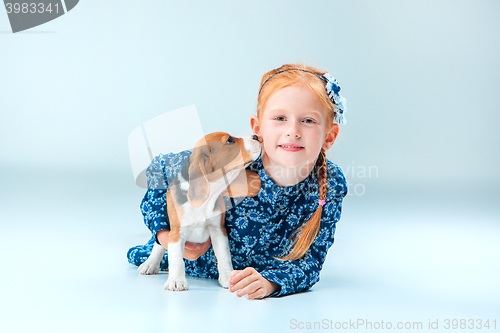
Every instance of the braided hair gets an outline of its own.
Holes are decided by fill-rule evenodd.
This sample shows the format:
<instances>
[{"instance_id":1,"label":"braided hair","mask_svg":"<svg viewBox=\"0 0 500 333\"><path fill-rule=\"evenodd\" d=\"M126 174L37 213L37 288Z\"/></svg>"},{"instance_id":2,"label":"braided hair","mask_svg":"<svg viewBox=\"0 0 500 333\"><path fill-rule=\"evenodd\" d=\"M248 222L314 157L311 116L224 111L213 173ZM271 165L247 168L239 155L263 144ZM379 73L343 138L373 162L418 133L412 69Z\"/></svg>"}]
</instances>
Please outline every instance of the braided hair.
<instances>
[{"instance_id":1,"label":"braided hair","mask_svg":"<svg viewBox=\"0 0 500 333\"><path fill-rule=\"evenodd\" d=\"M265 104L273 92L286 87L296 85L303 85L311 89L319 98L320 102L324 105L327 112L328 123L332 125L335 118L336 108L328 96L324 83L317 76L327 73L314 68L302 65L295 65L287 64L268 72L262 77L261 86L257 103L257 116L261 118ZM316 237L320 228L321 218L323 205L319 204L313 216L292 234L292 242L289 248L285 252L287 255L275 258L282 261L290 261L297 260L304 256ZM322 147L315 164L315 168L319 184L319 198L323 203L326 198L327 188L327 169L326 152Z\"/></svg>"},{"instance_id":2,"label":"braided hair","mask_svg":"<svg viewBox=\"0 0 500 333\"><path fill-rule=\"evenodd\" d=\"M322 210L323 206L318 204L318 207L312 217L293 233L292 238L293 240L290 253L283 257L279 257L278 259L283 261L296 260L302 257L310 247L317 235L320 228ZM327 177L326 152L322 148L317 160L316 165L317 174L319 182L319 188L320 200L325 200L326 198L327 187L326 183Z\"/></svg>"}]
</instances>

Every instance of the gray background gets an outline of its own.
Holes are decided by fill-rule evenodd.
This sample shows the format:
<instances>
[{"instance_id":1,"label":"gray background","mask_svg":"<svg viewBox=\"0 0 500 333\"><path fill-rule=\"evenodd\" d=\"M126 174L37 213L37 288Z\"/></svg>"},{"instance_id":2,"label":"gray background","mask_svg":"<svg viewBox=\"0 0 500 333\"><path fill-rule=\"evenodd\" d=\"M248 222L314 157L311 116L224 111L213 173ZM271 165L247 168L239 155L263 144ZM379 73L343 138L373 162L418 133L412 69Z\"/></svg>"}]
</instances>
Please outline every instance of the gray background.
<instances>
[{"instance_id":1,"label":"gray background","mask_svg":"<svg viewBox=\"0 0 500 333\"><path fill-rule=\"evenodd\" d=\"M96 331L114 329L136 332L182 325L192 329L254 328L273 327L277 332L290 330L290 319L305 321L368 319L374 321L423 321L439 319L441 330L445 319L492 319L498 315L499 281L499 145L500 2L496 1L185 1L104 1L86 0L55 21L12 35L6 13L0 10L0 184L1 188L0 249L5 257L1 266L0 287L7 302L0 306L0 324L15 330ZM152 117L195 103L205 134L219 129L237 134L250 134L249 117L254 114L261 74L285 63L304 63L329 71L339 82L348 105L347 120L329 158L344 168L350 187L336 239L318 283L312 292L264 302L246 302L218 288L216 282L191 279L191 292L174 294L161 291L166 276L140 277L124 256L128 248L149 239L138 208L144 191L134 185L126 141L131 131ZM191 310L202 316L200 321L189 320ZM210 325L220 316L225 324ZM215 304L208 313L201 310L209 304ZM225 311L238 312L238 316L223 315Z\"/></svg>"}]
</instances>

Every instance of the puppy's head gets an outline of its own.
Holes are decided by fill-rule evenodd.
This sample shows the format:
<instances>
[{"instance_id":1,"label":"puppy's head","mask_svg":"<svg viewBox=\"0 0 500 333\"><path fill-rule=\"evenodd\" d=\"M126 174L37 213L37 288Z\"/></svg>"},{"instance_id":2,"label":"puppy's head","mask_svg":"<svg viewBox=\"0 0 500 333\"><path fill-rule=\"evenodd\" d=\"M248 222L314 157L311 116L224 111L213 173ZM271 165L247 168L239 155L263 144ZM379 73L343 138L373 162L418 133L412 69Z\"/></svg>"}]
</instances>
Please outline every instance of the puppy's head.
<instances>
[{"instance_id":1,"label":"puppy's head","mask_svg":"<svg viewBox=\"0 0 500 333\"><path fill-rule=\"evenodd\" d=\"M223 132L215 132L207 135L197 142L190 158L189 175L190 186L188 192L188 199L191 205L196 208L202 205L208 198L210 191L210 182L214 181L222 177L224 173L227 173L234 170L242 170L261 155L261 146L256 136L245 138L237 138Z\"/></svg>"}]
</instances>

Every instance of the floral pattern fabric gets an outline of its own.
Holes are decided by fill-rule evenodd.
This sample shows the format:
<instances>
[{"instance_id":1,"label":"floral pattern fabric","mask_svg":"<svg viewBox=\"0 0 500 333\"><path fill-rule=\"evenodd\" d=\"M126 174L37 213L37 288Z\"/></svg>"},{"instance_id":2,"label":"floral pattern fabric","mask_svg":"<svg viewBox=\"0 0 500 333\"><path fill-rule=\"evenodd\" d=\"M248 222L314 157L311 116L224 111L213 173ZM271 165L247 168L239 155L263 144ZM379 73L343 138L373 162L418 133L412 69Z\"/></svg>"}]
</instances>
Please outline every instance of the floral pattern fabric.
<instances>
[{"instance_id":1,"label":"floral pattern fabric","mask_svg":"<svg viewBox=\"0 0 500 333\"><path fill-rule=\"evenodd\" d=\"M266 279L279 285L280 290L269 296L282 296L307 290L319 281L319 275L329 248L333 245L336 225L340 218L343 199L347 193L347 185L341 169L332 162L327 160L327 194L322 213L320 229L316 238L303 257L294 261L281 261L275 258L286 254L292 242L291 238L293 234L301 225L309 220L319 206L319 186L315 168L303 182L290 187L280 187L266 174L260 157L248 167L260 176L262 187L257 196L248 198L240 198L235 201L225 197L227 210L225 219L234 269L240 270L252 266ZM173 178L181 168L184 162L190 156L191 150L178 153L161 154L154 158L147 171L148 189L140 205L145 223L153 235L147 244L133 247L127 253L129 262L138 266L148 258L155 242L157 232L161 230L169 230L169 222L166 213L166 191L169 179ZM186 272L189 276L217 279L218 275L216 257L211 246L208 251L195 261L184 260L186 265ZM161 263L160 270L168 270L168 250Z\"/></svg>"}]
</instances>

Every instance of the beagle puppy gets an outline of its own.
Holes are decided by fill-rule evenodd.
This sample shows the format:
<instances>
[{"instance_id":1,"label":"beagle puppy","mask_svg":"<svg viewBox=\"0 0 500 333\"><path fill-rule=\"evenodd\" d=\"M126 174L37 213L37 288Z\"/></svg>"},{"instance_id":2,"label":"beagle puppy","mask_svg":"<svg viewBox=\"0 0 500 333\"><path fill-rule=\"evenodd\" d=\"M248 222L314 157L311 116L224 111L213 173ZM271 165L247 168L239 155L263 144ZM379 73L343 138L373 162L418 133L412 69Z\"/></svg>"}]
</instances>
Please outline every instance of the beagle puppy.
<instances>
[{"instance_id":1,"label":"beagle puppy","mask_svg":"<svg viewBox=\"0 0 500 333\"><path fill-rule=\"evenodd\" d=\"M165 290L179 291L188 289L188 283L185 277L185 266L183 257L185 241L203 243L210 237L215 254L217 258L220 284L224 289L229 287L230 274L233 269L230 254L227 233L225 226L225 215L226 207L222 196L239 197L249 197L257 195L260 190L261 184L259 176L245 167L257 159L261 153L261 146L257 137L237 138L222 132L216 132L207 135L197 142L191 154L173 180L169 182L166 194L167 212L170 223L170 231L168 241L168 268L169 276L164 286ZM141 274L158 274L160 264L166 250L156 242L150 256L138 269Z\"/></svg>"}]
</instances>

